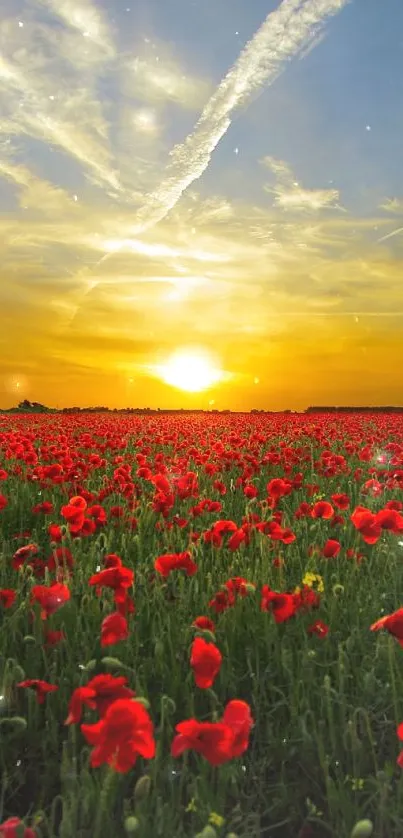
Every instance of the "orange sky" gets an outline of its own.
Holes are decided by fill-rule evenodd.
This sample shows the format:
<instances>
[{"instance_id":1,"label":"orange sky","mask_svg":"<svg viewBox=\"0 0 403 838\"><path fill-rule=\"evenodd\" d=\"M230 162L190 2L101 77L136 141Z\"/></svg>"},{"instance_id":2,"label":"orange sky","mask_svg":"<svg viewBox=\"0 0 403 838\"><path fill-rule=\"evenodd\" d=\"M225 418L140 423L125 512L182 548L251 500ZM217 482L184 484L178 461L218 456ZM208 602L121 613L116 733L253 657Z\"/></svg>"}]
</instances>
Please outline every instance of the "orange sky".
<instances>
[{"instance_id":1,"label":"orange sky","mask_svg":"<svg viewBox=\"0 0 403 838\"><path fill-rule=\"evenodd\" d=\"M306 0L323 36L312 43L305 19L298 11L286 21L283 3L272 4L275 32L284 27L283 40L274 37L265 2L257 1L254 11L237 1L223 3L210 19L203 4L190 10L185 3L174 20L157 12L160 5L151 1L140 32L129 7L86 0L49 0L41 5L23 0L17 15L12 0L6 0L0 13L0 89L5 117L0 128L0 407L9 407L25 397L51 406L88 405L252 409L302 409L311 404L402 404L401 371L403 364L403 177L397 140L403 128L403 111L400 93L390 83L399 55L397 18L385 22L380 4L369 0L373 14L363 37L361 9L343 2ZM195 394L165 383L162 370L173 353L192 351L212 354L220 379ZM373 50L377 50L382 84L363 80L362 67L371 73Z\"/></svg>"}]
</instances>

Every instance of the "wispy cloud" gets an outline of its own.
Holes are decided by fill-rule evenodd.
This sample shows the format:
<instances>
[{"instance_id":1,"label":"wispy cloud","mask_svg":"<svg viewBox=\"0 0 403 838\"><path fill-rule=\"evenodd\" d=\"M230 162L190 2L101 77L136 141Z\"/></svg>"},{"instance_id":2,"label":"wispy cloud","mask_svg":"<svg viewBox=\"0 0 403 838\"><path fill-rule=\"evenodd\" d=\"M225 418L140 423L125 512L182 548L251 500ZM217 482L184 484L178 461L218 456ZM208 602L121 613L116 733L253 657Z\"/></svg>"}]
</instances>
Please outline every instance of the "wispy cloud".
<instances>
[{"instance_id":1,"label":"wispy cloud","mask_svg":"<svg viewBox=\"0 0 403 838\"><path fill-rule=\"evenodd\" d=\"M114 48L109 26L99 9L91 0L32 0L38 5L47 8L53 15L61 20L72 29L76 30L80 35L88 39L89 42L98 46L108 55L112 56L114 53Z\"/></svg>"},{"instance_id":2,"label":"wispy cloud","mask_svg":"<svg viewBox=\"0 0 403 838\"><path fill-rule=\"evenodd\" d=\"M384 210L384 211L400 215L403 215L403 200L395 197L391 199L387 199L380 205L380 209Z\"/></svg>"},{"instance_id":3,"label":"wispy cloud","mask_svg":"<svg viewBox=\"0 0 403 838\"><path fill-rule=\"evenodd\" d=\"M91 58L92 41L77 30L71 36L69 57L61 48L64 42L65 32L59 37L49 24L29 19L19 28L17 18L8 18L0 23L0 46L3 53L0 63L0 88L3 116L0 133L17 138L34 138L45 143L51 148L58 148L82 165L90 180L116 192L121 186L113 164L113 157L108 138L108 126L96 95L96 79L92 59L78 67L74 56L79 55ZM97 31L95 25L91 32L94 39ZM88 41L88 48L82 45Z\"/></svg>"},{"instance_id":4,"label":"wispy cloud","mask_svg":"<svg viewBox=\"0 0 403 838\"><path fill-rule=\"evenodd\" d=\"M145 38L136 48L136 56L132 58L123 58L121 68L122 90L124 94L137 99L150 105L173 103L192 111L197 110L202 107L211 92L211 85L209 81L196 77L172 55L166 44L154 39Z\"/></svg>"},{"instance_id":5,"label":"wispy cloud","mask_svg":"<svg viewBox=\"0 0 403 838\"><path fill-rule=\"evenodd\" d=\"M297 211L316 211L329 208L340 209L339 203L339 191L335 189L311 189L303 188L297 180L289 166L284 161L269 157L265 157L262 162L276 177L276 184L273 186L266 185L265 190L274 196L274 204L284 210Z\"/></svg>"}]
</instances>

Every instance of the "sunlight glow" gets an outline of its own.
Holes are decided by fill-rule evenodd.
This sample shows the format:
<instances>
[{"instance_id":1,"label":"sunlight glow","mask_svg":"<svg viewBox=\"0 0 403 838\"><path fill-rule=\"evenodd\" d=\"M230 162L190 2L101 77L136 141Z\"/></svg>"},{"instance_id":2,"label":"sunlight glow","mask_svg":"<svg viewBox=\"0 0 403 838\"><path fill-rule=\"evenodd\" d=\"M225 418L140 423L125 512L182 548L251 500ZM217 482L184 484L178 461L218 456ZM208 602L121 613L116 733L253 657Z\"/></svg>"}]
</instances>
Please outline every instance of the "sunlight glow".
<instances>
[{"instance_id":1,"label":"sunlight glow","mask_svg":"<svg viewBox=\"0 0 403 838\"><path fill-rule=\"evenodd\" d=\"M216 366L214 361L208 353L198 351L186 350L179 350L169 357L166 363L160 366L158 369L159 374L165 383L187 392L200 392L209 388L220 381L223 377L223 372Z\"/></svg>"},{"instance_id":2,"label":"sunlight glow","mask_svg":"<svg viewBox=\"0 0 403 838\"><path fill-rule=\"evenodd\" d=\"M157 127L156 119L155 114L152 110L144 109L136 112L133 117L133 120L136 128L142 131L150 133L156 131Z\"/></svg>"}]
</instances>

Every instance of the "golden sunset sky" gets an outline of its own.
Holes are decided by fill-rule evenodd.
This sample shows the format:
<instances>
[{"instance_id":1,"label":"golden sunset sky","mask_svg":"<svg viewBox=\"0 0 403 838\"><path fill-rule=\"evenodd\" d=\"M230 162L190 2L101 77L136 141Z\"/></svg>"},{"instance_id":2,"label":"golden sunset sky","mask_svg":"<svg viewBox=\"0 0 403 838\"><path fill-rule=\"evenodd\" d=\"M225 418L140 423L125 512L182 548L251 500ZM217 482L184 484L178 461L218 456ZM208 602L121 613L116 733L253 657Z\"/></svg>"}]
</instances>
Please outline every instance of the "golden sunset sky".
<instances>
[{"instance_id":1,"label":"golden sunset sky","mask_svg":"<svg viewBox=\"0 0 403 838\"><path fill-rule=\"evenodd\" d=\"M260 0L103 0L3 0L0 12L0 237L2 258L0 280L0 407L10 407L24 397L52 406L167 407L302 409L311 404L402 404L403 332L403 170L401 159L403 128L403 5L401 0ZM190 393L166 381L172 354L196 357L182 384L204 385L197 362L208 355L212 385Z\"/></svg>"}]
</instances>

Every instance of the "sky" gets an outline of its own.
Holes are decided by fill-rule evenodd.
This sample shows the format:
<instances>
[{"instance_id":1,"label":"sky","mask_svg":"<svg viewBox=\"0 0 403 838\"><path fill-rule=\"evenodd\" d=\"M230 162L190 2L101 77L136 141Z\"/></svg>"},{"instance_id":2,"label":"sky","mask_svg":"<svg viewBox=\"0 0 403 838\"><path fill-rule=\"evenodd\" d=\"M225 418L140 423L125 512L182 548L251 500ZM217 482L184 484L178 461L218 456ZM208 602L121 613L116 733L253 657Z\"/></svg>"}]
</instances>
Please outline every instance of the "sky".
<instances>
[{"instance_id":1,"label":"sky","mask_svg":"<svg viewBox=\"0 0 403 838\"><path fill-rule=\"evenodd\" d=\"M10 407L25 397L55 407L92 405L219 409L303 409L310 405L403 405L403 168L400 161L403 126L403 5L401 0L95 0L1 0L0 19L0 407Z\"/></svg>"}]
</instances>

